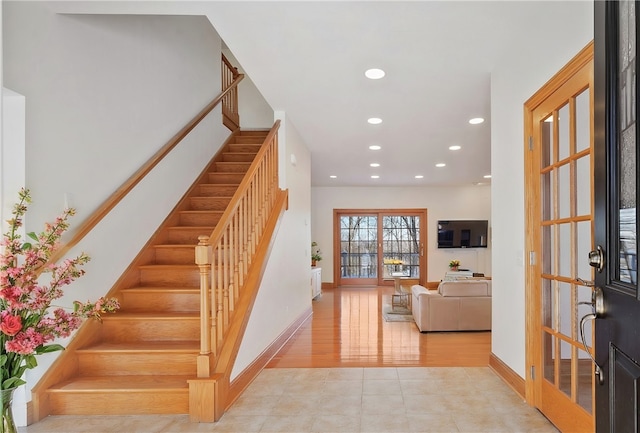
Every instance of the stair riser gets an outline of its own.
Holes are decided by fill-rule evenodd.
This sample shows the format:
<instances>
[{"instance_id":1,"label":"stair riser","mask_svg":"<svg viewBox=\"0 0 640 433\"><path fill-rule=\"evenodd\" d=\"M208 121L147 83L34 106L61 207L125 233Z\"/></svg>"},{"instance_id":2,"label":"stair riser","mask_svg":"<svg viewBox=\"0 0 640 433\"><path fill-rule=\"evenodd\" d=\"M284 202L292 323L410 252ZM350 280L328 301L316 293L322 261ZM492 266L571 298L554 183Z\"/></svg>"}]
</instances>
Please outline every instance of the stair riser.
<instances>
[{"instance_id":1,"label":"stair riser","mask_svg":"<svg viewBox=\"0 0 640 433\"><path fill-rule=\"evenodd\" d=\"M133 415L164 414L182 414L189 413L188 389L180 392L172 391L145 392L113 391L84 393L63 392L49 393L49 406L51 410L51 415Z\"/></svg>"},{"instance_id":2,"label":"stair riser","mask_svg":"<svg viewBox=\"0 0 640 433\"><path fill-rule=\"evenodd\" d=\"M200 195L208 197L229 197L233 196L236 191L238 186L237 184L225 185L208 184L204 184L200 186Z\"/></svg>"},{"instance_id":3,"label":"stair riser","mask_svg":"<svg viewBox=\"0 0 640 433\"><path fill-rule=\"evenodd\" d=\"M86 353L80 352L78 358L79 369L82 375L87 376L136 375L145 374L154 375L197 375L196 361L197 353L161 353L157 352L147 353L115 353L111 352L95 353Z\"/></svg>"},{"instance_id":4,"label":"stair riser","mask_svg":"<svg viewBox=\"0 0 640 433\"><path fill-rule=\"evenodd\" d=\"M244 177L244 173L223 173L210 172L208 175L208 184L240 184Z\"/></svg>"},{"instance_id":5,"label":"stair riser","mask_svg":"<svg viewBox=\"0 0 640 433\"><path fill-rule=\"evenodd\" d=\"M229 197L194 197L189 200L192 210L203 210L224 211L230 202L231 198Z\"/></svg>"},{"instance_id":6,"label":"stair riser","mask_svg":"<svg viewBox=\"0 0 640 433\"><path fill-rule=\"evenodd\" d=\"M168 231L168 240L170 244L194 245L194 246L198 244L198 237L202 235L210 236L213 231L213 227L205 228L196 228L182 227L180 228L173 228Z\"/></svg>"},{"instance_id":7,"label":"stair riser","mask_svg":"<svg viewBox=\"0 0 640 433\"><path fill-rule=\"evenodd\" d=\"M189 268L184 269L178 268L173 269L161 267L155 268L152 267L148 268L140 268L140 277L141 285L146 286L152 286L169 287L173 286L186 287L199 287L199 272L197 267L193 269Z\"/></svg>"},{"instance_id":8,"label":"stair riser","mask_svg":"<svg viewBox=\"0 0 640 433\"><path fill-rule=\"evenodd\" d=\"M255 157L255 153L244 153L246 152L239 153L233 152L223 153L222 157L224 162L246 162L251 163Z\"/></svg>"},{"instance_id":9,"label":"stair riser","mask_svg":"<svg viewBox=\"0 0 640 433\"><path fill-rule=\"evenodd\" d=\"M166 293L154 291L147 292L141 291L130 291L126 290L121 293L121 302L123 311L132 312L150 312L154 311L161 312L198 312L200 308L200 297L199 292L189 293L184 293L168 292Z\"/></svg>"},{"instance_id":10,"label":"stair riser","mask_svg":"<svg viewBox=\"0 0 640 433\"><path fill-rule=\"evenodd\" d=\"M221 217L223 213L222 211L206 211L204 212L181 212L180 217L179 224L182 226L207 226L214 227L219 222Z\"/></svg>"},{"instance_id":11,"label":"stair riser","mask_svg":"<svg viewBox=\"0 0 640 433\"><path fill-rule=\"evenodd\" d=\"M238 135L234 137L235 144L262 144L267 136L240 136Z\"/></svg>"},{"instance_id":12,"label":"stair riser","mask_svg":"<svg viewBox=\"0 0 640 433\"><path fill-rule=\"evenodd\" d=\"M243 162L222 162L220 163L215 163L214 168L216 172L225 173L246 173L251 163Z\"/></svg>"},{"instance_id":13,"label":"stair riser","mask_svg":"<svg viewBox=\"0 0 640 433\"><path fill-rule=\"evenodd\" d=\"M155 248L155 264L166 264L187 265L191 265L195 263L195 247L184 248L182 247L175 247L173 248L164 246L162 247Z\"/></svg>"},{"instance_id":14,"label":"stair riser","mask_svg":"<svg viewBox=\"0 0 640 433\"><path fill-rule=\"evenodd\" d=\"M194 319L166 320L157 319L155 320L133 320L129 319L125 320L111 319L103 321L103 334L107 342L133 342L141 340L150 341L176 341L195 340L199 339L199 317Z\"/></svg>"},{"instance_id":15,"label":"stair riser","mask_svg":"<svg viewBox=\"0 0 640 433\"><path fill-rule=\"evenodd\" d=\"M230 152L239 153L252 153L256 154L260 150L261 144L230 144L229 146L229 150Z\"/></svg>"}]
</instances>

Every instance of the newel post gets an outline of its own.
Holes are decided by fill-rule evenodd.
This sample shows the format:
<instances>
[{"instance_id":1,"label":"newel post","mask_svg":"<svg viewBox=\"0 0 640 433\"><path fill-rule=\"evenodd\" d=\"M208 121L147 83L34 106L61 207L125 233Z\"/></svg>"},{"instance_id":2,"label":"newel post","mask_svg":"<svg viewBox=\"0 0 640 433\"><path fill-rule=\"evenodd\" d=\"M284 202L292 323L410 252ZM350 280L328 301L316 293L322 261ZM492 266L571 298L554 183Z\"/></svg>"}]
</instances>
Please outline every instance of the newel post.
<instances>
[{"instance_id":1,"label":"newel post","mask_svg":"<svg viewBox=\"0 0 640 433\"><path fill-rule=\"evenodd\" d=\"M200 379L211 375L210 359L212 350L211 343L211 299L209 295L210 287L210 280L212 249L208 242L208 236L202 235L198 237L199 242L195 249L195 262L199 268L200 276L200 353L197 359L197 375Z\"/></svg>"}]
</instances>

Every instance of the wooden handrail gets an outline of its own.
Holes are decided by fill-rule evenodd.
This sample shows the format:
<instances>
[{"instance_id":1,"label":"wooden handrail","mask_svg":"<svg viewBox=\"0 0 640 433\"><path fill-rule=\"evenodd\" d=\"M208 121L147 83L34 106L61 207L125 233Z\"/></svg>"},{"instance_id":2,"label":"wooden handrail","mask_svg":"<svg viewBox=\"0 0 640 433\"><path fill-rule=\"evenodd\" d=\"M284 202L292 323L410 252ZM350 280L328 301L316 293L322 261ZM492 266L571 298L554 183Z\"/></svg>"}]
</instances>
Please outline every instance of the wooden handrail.
<instances>
[{"instance_id":1,"label":"wooden handrail","mask_svg":"<svg viewBox=\"0 0 640 433\"><path fill-rule=\"evenodd\" d=\"M54 263L63 257L70 249L76 245L119 203L152 169L200 123L216 106L222 102L225 96L237 88L238 84L244 78L244 74L238 74L235 78L227 88L226 88L206 106L186 125L179 131L141 167L102 203L79 227L74 233L70 240L60 247L50 258L49 263Z\"/></svg>"}]
</instances>

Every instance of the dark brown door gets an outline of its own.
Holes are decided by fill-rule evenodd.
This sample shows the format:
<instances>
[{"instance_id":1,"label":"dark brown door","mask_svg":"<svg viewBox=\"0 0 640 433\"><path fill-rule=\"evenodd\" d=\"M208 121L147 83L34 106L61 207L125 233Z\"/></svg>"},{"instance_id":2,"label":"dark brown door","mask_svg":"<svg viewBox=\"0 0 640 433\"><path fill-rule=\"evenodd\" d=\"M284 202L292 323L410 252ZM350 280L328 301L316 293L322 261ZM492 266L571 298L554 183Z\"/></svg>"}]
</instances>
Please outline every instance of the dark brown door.
<instances>
[{"instance_id":1,"label":"dark brown door","mask_svg":"<svg viewBox=\"0 0 640 433\"><path fill-rule=\"evenodd\" d=\"M633 1L595 1L595 142L594 146L595 198L595 241L600 251L592 252L591 265L597 268L595 284L602 289L603 307L595 322L595 360L597 364L596 393L596 432L639 432L640 424L640 296L637 277L638 177L638 130L636 122L638 105L638 93L636 76L637 18L638 3Z\"/></svg>"}]
</instances>

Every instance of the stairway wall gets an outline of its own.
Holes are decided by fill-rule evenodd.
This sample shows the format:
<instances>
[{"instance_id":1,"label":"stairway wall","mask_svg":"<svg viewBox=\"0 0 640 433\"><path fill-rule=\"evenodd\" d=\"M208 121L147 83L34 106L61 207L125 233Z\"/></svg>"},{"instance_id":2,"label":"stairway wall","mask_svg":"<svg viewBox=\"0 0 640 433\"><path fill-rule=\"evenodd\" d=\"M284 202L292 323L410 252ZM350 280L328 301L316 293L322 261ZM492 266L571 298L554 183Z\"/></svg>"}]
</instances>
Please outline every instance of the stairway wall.
<instances>
[{"instance_id":1,"label":"stairway wall","mask_svg":"<svg viewBox=\"0 0 640 433\"><path fill-rule=\"evenodd\" d=\"M26 220L27 231L40 231L44 221L50 221L63 210L66 193L68 205L77 209L77 215L71 222L72 230L212 99L220 92L220 38L205 17L147 16L68 16L55 14L52 9L56 2L3 2L4 85L26 96L26 151L27 155L26 178L34 200ZM85 251L92 257L85 276L68 288L63 304L69 305L73 299L87 300L106 293L230 133L221 124L221 114L218 108L202 126L197 128L168 159L159 165L70 255ZM58 354L50 354L38 358L39 368L27 371L27 382L34 385ZM6 201L15 202L15 197L2 197Z\"/></svg>"}]
</instances>

